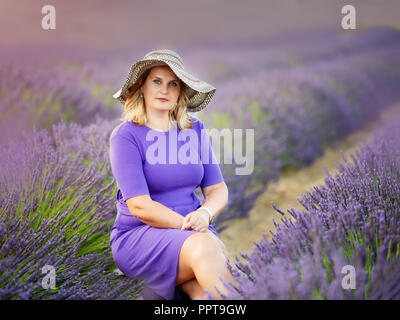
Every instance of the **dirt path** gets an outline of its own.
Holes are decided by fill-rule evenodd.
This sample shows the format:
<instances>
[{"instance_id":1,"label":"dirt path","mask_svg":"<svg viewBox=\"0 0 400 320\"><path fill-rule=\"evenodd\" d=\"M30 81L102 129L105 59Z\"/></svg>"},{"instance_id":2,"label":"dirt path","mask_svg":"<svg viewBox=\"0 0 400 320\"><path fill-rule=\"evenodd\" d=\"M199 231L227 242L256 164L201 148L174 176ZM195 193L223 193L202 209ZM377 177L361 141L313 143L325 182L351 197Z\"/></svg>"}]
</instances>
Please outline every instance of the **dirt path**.
<instances>
[{"instance_id":1,"label":"dirt path","mask_svg":"<svg viewBox=\"0 0 400 320\"><path fill-rule=\"evenodd\" d=\"M339 150L343 152L346 157L362 144L360 140L372 141L374 135L380 131L383 127L385 122L396 119L400 122L400 100L385 110L377 120L364 126L362 129L352 134L343 140L326 149L324 155L317 159L309 166L295 172L283 173L278 181L269 184L266 190L256 201L255 205L249 214L249 217L245 219L236 218L229 221L229 227L219 233L229 252L231 264L234 262L234 257L243 253L249 253L253 248L253 243L259 241L263 233L271 240L272 236L269 231L276 232L273 220L280 222L282 216L271 207L271 202L274 202L278 208L285 212L285 216L290 217L286 210L291 208L304 209L297 200L307 191L312 189L313 186L323 184L325 176L324 165L332 175L337 171L336 164L343 161Z\"/></svg>"}]
</instances>

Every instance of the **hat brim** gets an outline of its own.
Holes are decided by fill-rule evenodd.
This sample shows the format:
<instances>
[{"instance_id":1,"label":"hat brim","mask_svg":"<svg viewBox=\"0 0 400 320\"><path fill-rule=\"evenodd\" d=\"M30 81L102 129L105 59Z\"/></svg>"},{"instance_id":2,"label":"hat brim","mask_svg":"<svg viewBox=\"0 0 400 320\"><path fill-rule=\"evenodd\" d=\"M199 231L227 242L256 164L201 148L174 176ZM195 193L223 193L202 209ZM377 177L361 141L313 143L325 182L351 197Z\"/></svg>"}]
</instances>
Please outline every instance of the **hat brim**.
<instances>
[{"instance_id":1,"label":"hat brim","mask_svg":"<svg viewBox=\"0 0 400 320\"><path fill-rule=\"evenodd\" d=\"M185 83L184 89L189 98L188 111L192 112L196 112L204 109L211 100L216 90L213 86L202 80L201 80L185 71L174 63L174 62L153 59L149 60L142 60L138 61L131 66L130 71L123 87L112 96L124 105L128 94L128 90L132 87L131 91L136 91L138 88L138 80L143 73L149 69L158 66L169 66L176 76Z\"/></svg>"}]
</instances>

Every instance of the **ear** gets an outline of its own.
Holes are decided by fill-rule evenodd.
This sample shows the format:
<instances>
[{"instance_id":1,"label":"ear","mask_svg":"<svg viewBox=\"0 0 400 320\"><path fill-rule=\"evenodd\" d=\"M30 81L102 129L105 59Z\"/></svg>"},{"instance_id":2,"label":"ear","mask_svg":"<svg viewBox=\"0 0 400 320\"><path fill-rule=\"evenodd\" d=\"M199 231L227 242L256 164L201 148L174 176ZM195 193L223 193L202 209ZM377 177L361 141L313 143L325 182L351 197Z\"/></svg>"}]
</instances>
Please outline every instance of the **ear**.
<instances>
[{"instance_id":1,"label":"ear","mask_svg":"<svg viewBox=\"0 0 400 320\"><path fill-rule=\"evenodd\" d=\"M143 80L141 77L138 79L138 83L137 81L140 90L142 94L143 92L142 86L143 84Z\"/></svg>"}]
</instances>

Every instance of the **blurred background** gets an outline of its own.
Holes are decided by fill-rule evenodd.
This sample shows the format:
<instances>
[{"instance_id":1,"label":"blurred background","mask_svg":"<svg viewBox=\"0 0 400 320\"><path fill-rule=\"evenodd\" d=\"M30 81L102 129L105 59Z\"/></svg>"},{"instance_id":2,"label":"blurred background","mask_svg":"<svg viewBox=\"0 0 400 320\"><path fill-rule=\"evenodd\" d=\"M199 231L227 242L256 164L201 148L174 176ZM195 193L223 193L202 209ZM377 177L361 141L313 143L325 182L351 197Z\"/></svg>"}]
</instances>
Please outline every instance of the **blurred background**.
<instances>
[{"instance_id":1,"label":"blurred background","mask_svg":"<svg viewBox=\"0 0 400 320\"><path fill-rule=\"evenodd\" d=\"M86 219L95 211L100 220L90 228L80 230L89 234L99 225L111 225L116 213L114 203L116 190L108 162L108 139L111 131L119 122L123 107L112 96L124 83L131 65L151 50L166 48L179 52L187 71L212 84L217 88L214 98L206 109L195 115L205 122L207 128L255 128L255 169L251 176L237 176L233 169L239 165L220 165L230 192L230 202L218 219L216 225L232 256L250 250L262 234L274 229L273 219L279 216L272 203L283 210L298 205L296 198L312 186L323 182L325 165L331 171L342 152L352 150L360 141L398 115L400 94L400 2L396 0L351 0L356 10L356 30L343 30L341 9L349 1L287 0L122 1L85 0L75 1L0 0L0 92L1 194L3 218L18 220L19 215L43 213L49 218L61 211ZM108 229L93 231L93 241L79 253L107 252ZM43 5L53 5L56 10L56 30L44 30L41 25ZM93 196L85 199L82 190Z\"/></svg>"},{"instance_id":2,"label":"blurred background","mask_svg":"<svg viewBox=\"0 0 400 320\"><path fill-rule=\"evenodd\" d=\"M114 2L99 0L88 0L80 2L70 2L55 0L49 2L24 0L16 1L3 1L1 3L0 36L3 44L68 45L109 50L125 48L174 46L183 44L204 46L211 44L250 39L256 42L267 37L288 32L313 29L330 29L340 32L341 8L348 4L355 6L357 13L357 29L361 30L372 27L381 26L399 27L399 3L395 0L359 0L349 1L287 0L278 1L268 0L258 0L184 1L172 0L167 2L158 0L142 1L119 0ZM55 6L57 13L57 31L45 32L41 29L42 7L47 4Z\"/></svg>"},{"instance_id":3,"label":"blurred background","mask_svg":"<svg viewBox=\"0 0 400 320\"><path fill-rule=\"evenodd\" d=\"M131 64L149 51L158 48L169 48L180 53L184 60L186 69L213 83L217 87L216 100L223 93L227 81L264 70L273 70L298 66L311 61L315 62L340 57L349 52L360 54L368 49L379 50L395 39L399 26L400 2L393 0L360 0L352 2L356 9L356 30L343 30L341 26L341 8L347 1L290 0L276 1L259 0L243 1L236 0L214 1L118 1L114 2L89 0L80 2L53 1L49 3L38 1L11 1L1 0L0 5L0 40L1 64L9 73L22 72L30 66L36 68L36 86L45 77L51 86L65 86L75 98L75 108L86 98L92 101L85 101L84 114L77 113L74 119L67 109L72 109L71 104L61 101L61 108L55 116L48 107L39 108L33 106L31 99L27 110L21 109L25 116L18 116L20 123L12 123L11 135L28 126L24 119L32 124L47 125L61 118L89 124L95 113L109 118L121 112L121 108L109 95L118 89L124 81ZM53 5L56 10L56 30L43 30L41 8L47 4ZM8 102L6 110L1 109L3 117L17 107ZM46 99L45 94L55 90L42 87L39 99ZM13 95L17 95L15 91L2 95L2 105ZM207 111L220 109L217 100ZM11 81L10 75L2 71L2 78L8 77L8 86ZM51 72L41 76L39 70ZM28 109L36 114L28 116ZM25 72L32 78L32 72Z\"/></svg>"}]
</instances>

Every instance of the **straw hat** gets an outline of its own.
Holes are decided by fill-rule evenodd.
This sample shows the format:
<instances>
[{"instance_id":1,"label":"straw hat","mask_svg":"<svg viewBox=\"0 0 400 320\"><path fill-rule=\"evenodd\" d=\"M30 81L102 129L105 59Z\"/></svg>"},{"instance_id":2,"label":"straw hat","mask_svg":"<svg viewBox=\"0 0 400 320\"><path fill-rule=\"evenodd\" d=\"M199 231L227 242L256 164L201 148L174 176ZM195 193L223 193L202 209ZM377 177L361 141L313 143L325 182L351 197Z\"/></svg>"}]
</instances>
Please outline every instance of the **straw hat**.
<instances>
[{"instance_id":1,"label":"straw hat","mask_svg":"<svg viewBox=\"0 0 400 320\"><path fill-rule=\"evenodd\" d=\"M136 91L138 87L138 79L145 71L153 67L166 65L170 67L177 77L181 79L185 85L181 86L183 90L185 90L190 100L187 107L189 112L197 112L205 108L212 98L216 90L213 86L184 71L184 65L180 56L174 51L166 49L162 49L149 52L140 60L134 63L131 67L129 74L125 83L121 89L112 96L124 105L128 93L128 89L132 87L133 91Z\"/></svg>"}]
</instances>

